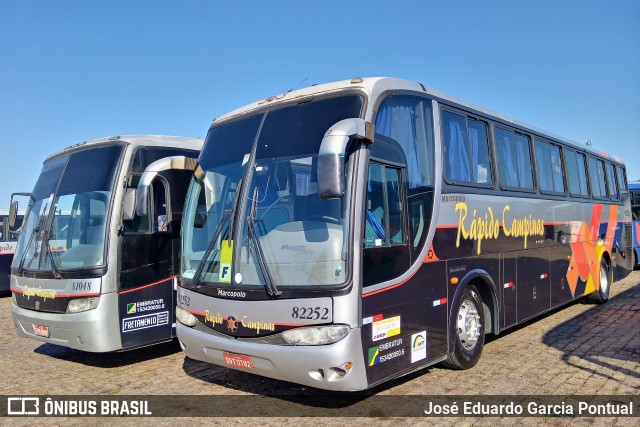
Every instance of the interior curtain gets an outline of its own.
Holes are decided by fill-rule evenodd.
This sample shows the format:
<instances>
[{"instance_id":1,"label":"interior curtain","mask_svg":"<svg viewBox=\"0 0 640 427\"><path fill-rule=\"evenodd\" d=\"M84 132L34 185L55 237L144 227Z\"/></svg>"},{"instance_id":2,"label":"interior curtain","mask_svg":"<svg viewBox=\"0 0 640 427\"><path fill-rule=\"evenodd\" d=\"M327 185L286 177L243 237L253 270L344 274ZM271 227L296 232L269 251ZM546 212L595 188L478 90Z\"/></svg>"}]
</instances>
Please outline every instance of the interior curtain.
<instances>
[{"instance_id":1,"label":"interior curtain","mask_svg":"<svg viewBox=\"0 0 640 427\"><path fill-rule=\"evenodd\" d=\"M450 168L450 178L459 181L471 181L471 174L469 168L469 158L466 144L463 132L458 122L453 120L449 122L450 134L448 150L448 161Z\"/></svg>"},{"instance_id":2,"label":"interior curtain","mask_svg":"<svg viewBox=\"0 0 640 427\"><path fill-rule=\"evenodd\" d=\"M407 161L408 179L409 188L414 188L421 185L422 179L417 153L415 146L416 136L416 122L415 106L401 104L403 100L390 98L384 102L377 116L375 127L376 133L390 138L398 142L404 152Z\"/></svg>"}]
</instances>

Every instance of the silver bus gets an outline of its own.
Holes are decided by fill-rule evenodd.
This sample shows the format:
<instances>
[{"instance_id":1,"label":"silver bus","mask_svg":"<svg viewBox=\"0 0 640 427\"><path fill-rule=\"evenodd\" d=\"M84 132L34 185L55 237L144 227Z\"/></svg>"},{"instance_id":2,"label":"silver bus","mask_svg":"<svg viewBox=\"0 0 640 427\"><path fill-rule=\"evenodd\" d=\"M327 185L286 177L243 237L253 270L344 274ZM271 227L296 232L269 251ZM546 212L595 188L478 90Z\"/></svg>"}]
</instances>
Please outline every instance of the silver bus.
<instances>
[{"instance_id":1,"label":"silver bus","mask_svg":"<svg viewBox=\"0 0 640 427\"><path fill-rule=\"evenodd\" d=\"M145 169L152 169L169 157L179 155L196 159L202 145L202 139L161 136L133 135L97 139L70 146L49 156L45 161L34 188L11 268L11 289L13 300L13 318L18 335L50 343L91 352L106 352L132 348L170 340L175 337L175 278L177 271L181 217L184 198L193 171L175 170L158 173L149 185L149 192L144 200L145 209L135 209L137 187Z\"/></svg>"},{"instance_id":2,"label":"silver bus","mask_svg":"<svg viewBox=\"0 0 640 427\"><path fill-rule=\"evenodd\" d=\"M478 107L413 82L390 78L357 79L318 85L261 100L216 119L210 127L185 201L181 258L177 297L177 336L186 355L192 359L314 387L333 390L361 390L439 362L456 369L473 368L482 353L485 334L495 334L583 296L600 303L607 301L611 284L629 273L632 260L629 198L624 163L612 156L595 152L501 114Z\"/></svg>"}]
</instances>

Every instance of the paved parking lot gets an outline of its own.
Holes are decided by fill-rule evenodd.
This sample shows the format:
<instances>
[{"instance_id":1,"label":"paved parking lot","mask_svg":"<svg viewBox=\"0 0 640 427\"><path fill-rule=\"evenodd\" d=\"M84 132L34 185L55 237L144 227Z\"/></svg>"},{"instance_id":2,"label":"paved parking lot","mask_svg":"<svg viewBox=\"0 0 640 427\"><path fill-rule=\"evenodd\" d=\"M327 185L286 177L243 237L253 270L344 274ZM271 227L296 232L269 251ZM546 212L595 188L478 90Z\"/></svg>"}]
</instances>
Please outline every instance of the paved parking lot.
<instances>
[{"instance_id":1,"label":"paved parking lot","mask_svg":"<svg viewBox=\"0 0 640 427\"><path fill-rule=\"evenodd\" d=\"M375 390L377 396L455 395L478 394L509 395L640 395L640 272L636 271L626 279L613 285L610 302L601 306L576 303L487 341L480 364L470 371L453 371L436 366L385 385ZM178 394L264 397L265 404L293 401L315 408L318 398L314 390L186 359L175 342L128 352L111 354L91 354L17 337L11 318L11 297L1 297L0 302L0 347L0 386L2 395L167 395ZM290 417L268 418L227 418L160 418L132 419L102 418L51 418L38 420L37 425L157 425L208 424L255 426L276 425L371 425L372 421L377 425L512 425L516 422L526 425L638 425L638 418L559 418L547 417L519 419L509 418L302 418ZM238 416L260 410L254 398L252 405L237 404ZM4 419L0 423L7 425L34 425L34 419ZM276 396L284 392L288 397Z\"/></svg>"}]
</instances>

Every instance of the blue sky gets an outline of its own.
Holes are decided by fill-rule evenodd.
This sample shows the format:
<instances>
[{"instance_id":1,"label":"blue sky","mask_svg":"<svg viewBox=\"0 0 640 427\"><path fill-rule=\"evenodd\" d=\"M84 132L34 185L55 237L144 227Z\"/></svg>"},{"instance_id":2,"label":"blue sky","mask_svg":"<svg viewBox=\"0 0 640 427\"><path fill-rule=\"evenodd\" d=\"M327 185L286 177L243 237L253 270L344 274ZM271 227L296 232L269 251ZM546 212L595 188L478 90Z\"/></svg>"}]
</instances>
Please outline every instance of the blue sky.
<instances>
[{"instance_id":1,"label":"blue sky","mask_svg":"<svg viewBox=\"0 0 640 427\"><path fill-rule=\"evenodd\" d=\"M392 76L413 80L514 117L580 143L590 138L594 147L622 158L627 164L629 180L640 179L640 140L637 133L640 123L640 1L548 0L526 1L377 1L186 1L70 1L0 0L0 145L2 149L0 207L8 207L10 192L31 190L46 156L68 145L99 137L137 133L204 136L213 118L241 105L300 86L364 76Z\"/></svg>"}]
</instances>

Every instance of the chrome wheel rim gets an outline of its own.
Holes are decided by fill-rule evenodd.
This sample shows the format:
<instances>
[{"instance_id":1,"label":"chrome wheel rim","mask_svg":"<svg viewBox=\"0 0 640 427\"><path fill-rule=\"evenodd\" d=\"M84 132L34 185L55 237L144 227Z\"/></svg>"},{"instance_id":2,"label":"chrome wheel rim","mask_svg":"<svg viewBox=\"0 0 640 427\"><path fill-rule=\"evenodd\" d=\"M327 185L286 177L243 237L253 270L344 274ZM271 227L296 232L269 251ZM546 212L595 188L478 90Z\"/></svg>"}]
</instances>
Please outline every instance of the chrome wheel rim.
<instances>
[{"instance_id":1,"label":"chrome wheel rim","mask_svg":"<svg viewBox=\"0 0 640 427\"><path fill-rule=\"evenodd\" d=\"M470 298L465 298L460 305L457 316L457 329L459 339L464 349L468 351L473 350L478 343L481 333L481 320L475 302Z\"/></svg>"}]
</instances>

